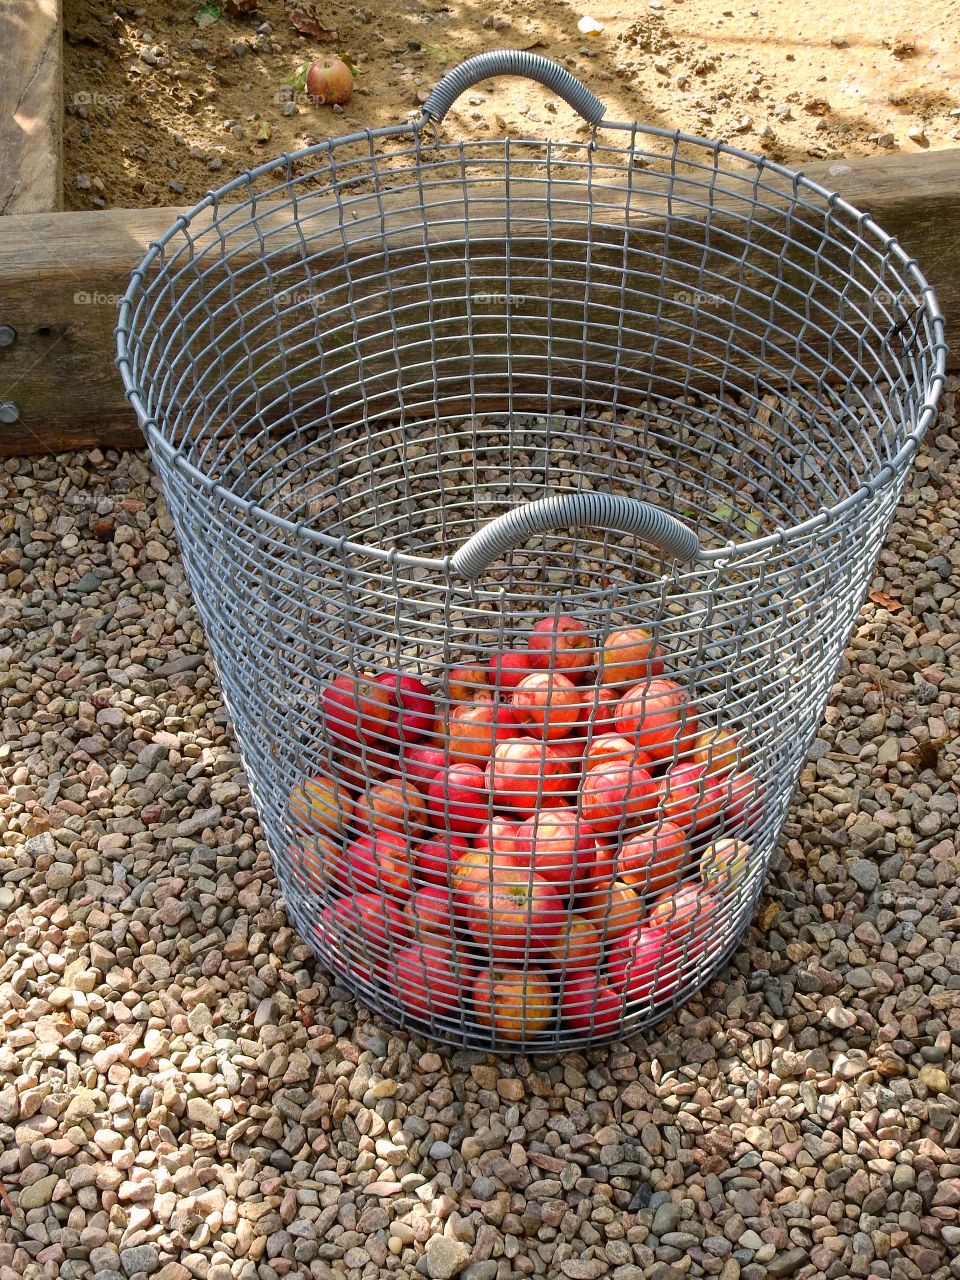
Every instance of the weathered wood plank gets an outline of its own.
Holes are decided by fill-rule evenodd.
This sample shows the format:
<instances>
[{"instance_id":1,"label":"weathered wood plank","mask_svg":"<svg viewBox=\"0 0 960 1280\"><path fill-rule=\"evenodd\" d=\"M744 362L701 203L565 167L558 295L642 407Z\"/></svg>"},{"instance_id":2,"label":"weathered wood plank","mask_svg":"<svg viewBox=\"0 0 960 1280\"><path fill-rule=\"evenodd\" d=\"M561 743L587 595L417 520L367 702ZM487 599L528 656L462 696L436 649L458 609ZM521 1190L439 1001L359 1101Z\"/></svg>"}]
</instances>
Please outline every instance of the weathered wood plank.
<instances>
[{"instance_id":1,"label":"weathered wood plank","mask_svg":"<svg viewBox=\"0 0 960 1280\"><path fill-rule=\"evenodd\" d=\"M60 0L4 0L0 6L0 45L3 63L0 79L0 214L28 214L58 209L62 202L62 32Z\"/></svg>"},{"instance_id":2,"label":"weathered wood plank","mask_svg":"<svg viewBox=\"0 0 960 1280\"><path fill-rule=\"evenodd\" d=\"M191 386L213 385L218 375L205 353L214 337L264 348L252 359L239 343L225 381L234 390L208 407L226 418L287 360L288 345L313 340L324 352L323 369L295 369L292 380L302 395L336 393L338 413L358 412L361 399L351 390L352 364L359 346L375 396L367 409L387 412L398 372L412 399L431 396L430 342L439 318L451 333L466 326L462 264L463 231L455 198L431 225L434 312L427 316L422 305L422 234L413 222L392 236L388 263L369 216L350 223L347 232L358 327L344 324L344 247L329 214L310 223L311 273L300 268L301 240L286 229L288 211L266 221L270 271L265 271L256 238L231 262L231 273L257 297L289 290L278 330L241 331L221 263L192 284ZM0 349L0 400L16 403L20 419L0 428L0 454L11 454L141 442L113 363L117 303L138 260L182 211L168 208L11 217L0 221L0 323L16 331L13 343ZM601 389L609 379L620 299L639 312L649 305L664 235L663 200L652 187L639 206L633 200L617 214L615 196L600 223L572 204L554 224L551 280L545 278L545 242L514 219L510 235L513 288L521 281L527 310L524 332L510 331L515 351L531 355L531 373L516 382L515 391L535 395L543 377L532 367L550 333L559 395L570 394L584 373ZM729 304L743 287L735 252L743 226L743 201L730 200L707 227L694 204L673 219L670 248L679 261L659 327L620 335L638 396L650 385L652 364L666 389L679 384L685 359L707 373L728 358ZM948 318L960 310L960 150L913 157L890 157L811 166L807 175L869 212L913 254L934 284ZM497 293L504 228L493 201L485 213L471 203L471 261L479 268L473 294ZM481 351L489 373L502 369L507 307L483 309L472 307L473 352ZM728 306L705 320L697 348L684 352L684 323L689 324L689 294L703 287ZM446 398L463 389L465 347L450 341L438 372ZM702 283L699 271L705 244L730 248L730 267ZM797 234L808 243L785 273L798 295L818 234L814 228ZM591 269L598 284L584 325L581 286L588 244ZM401 290L391 302L377 283L387 265ZM776 231L760 229L757 241L769 240L768 262L776 256ZM399 336L390 309L406 304ZM269 421L277 406L263 404L260 421ZM626 296L621 286L623 266L632 273ZM190 235L202 246L204 229L194 225ZM318 314L309 289L324 293ZM767 285L761 272L753 281L758 295ZM531 191L531 213L543 201ZM760 323L747 346L760 341Z\"/></svg>"}]
</instances>

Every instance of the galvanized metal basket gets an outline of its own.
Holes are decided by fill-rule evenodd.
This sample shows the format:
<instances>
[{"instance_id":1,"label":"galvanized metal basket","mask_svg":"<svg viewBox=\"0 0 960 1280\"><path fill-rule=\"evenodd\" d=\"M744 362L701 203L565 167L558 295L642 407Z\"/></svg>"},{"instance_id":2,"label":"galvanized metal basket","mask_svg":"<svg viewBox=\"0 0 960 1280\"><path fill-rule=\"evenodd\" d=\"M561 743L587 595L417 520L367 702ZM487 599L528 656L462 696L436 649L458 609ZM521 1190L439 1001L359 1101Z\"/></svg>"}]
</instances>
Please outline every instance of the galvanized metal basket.
<instances>
[{"instance_id":1,"label":"galvanized metal basket","mask_svg":"<svg viewBox=\"0 0 960 1280\"><path fill-rule=\"evenodd\" d=\"M631 1034L689 997L723 965L754 911L803 760L913 456L933 416L944 378L944 329L933 293L914 263L866 216L800 175L723 144L605 119L604 106L563 68L530 54L504 50L470 59L440 82L416 123L347 136L246 172L181 217L138 267L119 312L118 363L164 487L290 917L338 980L393 1020L442 1040L501 1049L562 1048ZM572 105L589 125L579 141L443 140L438 127L460 92L506 73L532 77Z\"/></svg>"}]
</instances>

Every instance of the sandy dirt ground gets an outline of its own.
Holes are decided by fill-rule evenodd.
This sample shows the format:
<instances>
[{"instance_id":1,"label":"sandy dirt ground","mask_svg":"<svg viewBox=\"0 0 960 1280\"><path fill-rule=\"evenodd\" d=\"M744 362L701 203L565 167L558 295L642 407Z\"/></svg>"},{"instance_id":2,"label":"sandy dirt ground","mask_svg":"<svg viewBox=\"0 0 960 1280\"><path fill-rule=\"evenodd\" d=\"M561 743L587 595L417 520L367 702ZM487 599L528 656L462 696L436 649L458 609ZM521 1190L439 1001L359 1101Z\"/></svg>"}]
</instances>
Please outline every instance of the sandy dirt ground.
<instances>
[{"instance_id":1,"label":"sandy dirt ground","mask_svg":"<svg viewBox=\"0 0 960 1280\"><path fill-rule=\"evenodd\" d=\"M66 205L75 209L192 203L236 174L275 155L353 130L415 119L431 86L466 56L495 47L521 47L560 60L607 102L609 118L641 121L726 140L789 163L900 148L906 152L957 145L960 135L960 11L952 0L908 0L895 6L817 0L639 0L591 0L591 8L558 0L501 0L496 6L428 0L377 0L331 8L267 0L241 15L192 2L130 7L97 0L65 0ZM504 79L480 85L459 101L444 126L448 137L575 137L574 113L535 84ZM299 66L330 53L343 53L359 70L354 95L346 108L316 107L292 88ZM581 16L594 17L604 29L590 38L577 30ZM298 34L306 16L323 37Z\"/></svg>"}]
</instances>

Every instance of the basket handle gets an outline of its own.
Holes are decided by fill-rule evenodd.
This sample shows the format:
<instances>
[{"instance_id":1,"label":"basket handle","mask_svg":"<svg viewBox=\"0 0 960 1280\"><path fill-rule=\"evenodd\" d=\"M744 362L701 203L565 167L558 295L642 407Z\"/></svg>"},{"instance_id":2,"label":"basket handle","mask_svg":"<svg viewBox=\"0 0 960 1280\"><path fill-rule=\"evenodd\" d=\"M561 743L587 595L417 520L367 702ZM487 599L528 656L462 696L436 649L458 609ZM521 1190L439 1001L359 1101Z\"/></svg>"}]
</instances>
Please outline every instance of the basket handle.
<instances>
[{"instance_id":1,"label":"basket handle","mask_svg":"<svg viewBox=\"0 0 960 1280\"><path fill-rule=\"evenodd\" d=\"M489 51L472 56L446 74L430 93L424 105L424 116L439 124L459 96L471 87L489 78L503 75L520 76L534 80L555 93L591 124L597 125L604 117L605 105L571 73L559 64L540 55L517 49L502 49Z\"/></svg>"},{"instance_id":2,"label":"basket handle","mask_svg":"<svg viewBox=\"0 0 960 1280\"><path fill-rule=\"evenodd\" d=\"M635 535L648 541L665 553L682 561L693 561L700 553L700 542L695 531L672 515L646 502L602 492L584 491L553 496L517 506L497 517L478 531L450 557L451 568L473 582L505 552L517 546L532 533L572 527L597 526Z\"/></svg>"}]
</instances>

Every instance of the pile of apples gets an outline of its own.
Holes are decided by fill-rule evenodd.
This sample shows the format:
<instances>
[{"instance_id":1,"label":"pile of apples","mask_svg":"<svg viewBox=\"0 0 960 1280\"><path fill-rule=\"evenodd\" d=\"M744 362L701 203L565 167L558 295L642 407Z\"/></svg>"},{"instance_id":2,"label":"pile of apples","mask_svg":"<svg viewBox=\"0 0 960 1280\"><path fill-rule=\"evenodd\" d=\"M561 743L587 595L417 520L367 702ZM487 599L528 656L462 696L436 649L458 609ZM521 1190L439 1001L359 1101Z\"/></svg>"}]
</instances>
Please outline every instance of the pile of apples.
<instances>
[{"instance_id":1,"label":"pile of apples","mask_svg":"<svg viewBox=\"0 0 960 1280\"><path fill-rule=\"evenodd\" d=\"M644 627L615 629L598 644L579 618L552 614L535 623L525 645L449 670L434 692L412 673L391 672L336 676L321 692L321 713L332 769L297 784L289 798L290 853L299 883L322 897L318 940L360 983L380 985L410 1017L425 1020L473 1018L502 1041L529 1040L561 1020L569 1029L595 1035L613 1032L639 1002L661 1003L711 960L724 929L720 902L745 880L752 849L742 837L759 813L760 788L735 731L705 723L688 689L664 675L664 652Z\"/></svg>"}]
</instances>

